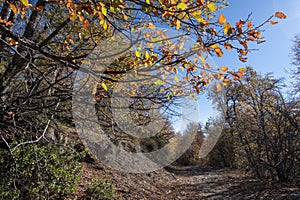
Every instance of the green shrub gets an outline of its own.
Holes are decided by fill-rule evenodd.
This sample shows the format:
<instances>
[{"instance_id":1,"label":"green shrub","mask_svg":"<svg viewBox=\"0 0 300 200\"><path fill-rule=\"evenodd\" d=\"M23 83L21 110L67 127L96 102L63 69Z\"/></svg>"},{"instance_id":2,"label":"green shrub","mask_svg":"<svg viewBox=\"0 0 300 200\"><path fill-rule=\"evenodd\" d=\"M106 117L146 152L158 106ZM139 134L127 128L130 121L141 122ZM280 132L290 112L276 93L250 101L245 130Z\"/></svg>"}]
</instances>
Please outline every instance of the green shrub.
<instances>
[{"instance_id":1,"label":"green shrub","mask_svg":"<svg viewBox=\"0 0 300 200\"><path fill-rule=\"evenodd\" d=\"M85 195L84 199L87 200L99 200L99 199L103 200L122 199L116 192L115 189L114 185L107 180L103 179L99 179L101 180L93 180L93 182L87 186L87 190L85 191Z\"/></svg>"},{"instance_id":2,"label":"green shrub","mask_svg":"<svg viewBox=\"0 0 300 200\"><path fill-rule=\"evenodd\" d=\"M13 153L13 157L8 151L0 150L0 199L56 199L63 198L75 192L76 186L80 180L81 171L81 167L78 161L79 155L61 146L50 144L31 144L29 145L24 145L18 148Z\"/></svg>"}]
</instances>

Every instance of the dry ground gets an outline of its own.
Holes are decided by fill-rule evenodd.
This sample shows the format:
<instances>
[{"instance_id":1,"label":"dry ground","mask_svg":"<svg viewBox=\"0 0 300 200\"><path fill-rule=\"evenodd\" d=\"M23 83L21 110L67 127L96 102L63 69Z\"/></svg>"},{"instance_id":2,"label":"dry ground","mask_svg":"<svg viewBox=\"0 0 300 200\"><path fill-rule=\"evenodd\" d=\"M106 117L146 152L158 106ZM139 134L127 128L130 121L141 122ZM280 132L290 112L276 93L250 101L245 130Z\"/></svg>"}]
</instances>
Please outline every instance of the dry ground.
<instances>
[{"instance_id":1,"label":"dry ground","mask_svg":"<svg viewBox=\"0 0 300 200\"><path fill-rule=\"evenodd\" d=\"M85 185L91 182L91 178L106 178L110 180L114 183L119 194L126 200L157 200L188 199L192 200L209 199L234 199L232 200L242 199L300 199L300 184L296 183L287 185L269 182L265 183L252 178L250 176L236 170L216 170L207 168L187 166L189 167L168 167L167 170L163 169L158 171L146 174L136 174L124 173L107 168L103 165L92 163L83 163L83 171L82 182L78 189L77 195L76 199L81 199L81 195L84 191Z\"/></svg>"}]
</instances>

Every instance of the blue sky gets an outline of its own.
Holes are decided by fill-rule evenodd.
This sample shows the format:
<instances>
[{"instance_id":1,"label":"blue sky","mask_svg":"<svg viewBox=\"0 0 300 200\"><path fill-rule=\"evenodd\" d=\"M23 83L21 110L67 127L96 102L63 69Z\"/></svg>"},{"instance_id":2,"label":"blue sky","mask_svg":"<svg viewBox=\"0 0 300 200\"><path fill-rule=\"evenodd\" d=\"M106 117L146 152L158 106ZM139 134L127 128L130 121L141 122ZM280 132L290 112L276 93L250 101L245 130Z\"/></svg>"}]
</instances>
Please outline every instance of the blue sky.
<instances>
[{"instance_id":1,"label":"blue sky","mask_svg":"<svg viewBox=\"0 0 300 200\"><path fill-rule=\"evenodd\" d=\"M278 0L228 0L230 4L229 7L221 11L226 17L228 21L233 23L239 20L240 18L245 19L248 14L252 12L252 19L254 24L258 25L277 11L281 11L287 15L286 20L274 19L280 23L273 25L266 24L264 27L265 31L262 33L266 40L266 42L262 44L252 46L259 49L258 51L254 51L249 54L247 63L241 63L234 54L226 51L222 59L215 58L216 65L225 65L232 69L250 65L258 71L263 73L270 72L274 72L275 77L286 77L288 80L288 75L285 71L285 69L290 67L291 57L290 59L292 44L293 46L292 40L297 33L300 33L300 0L290 0L286 1Z\"/></svg>"},{"instance_id":2,"label":"blue sky","mask_svg":"<svg viewBox=\"0 0 300 200\"><path fill-rule=\"evenodd\" d=\"M229 23L233 24L240 19L246 19L249 13L252 13L252 20L254 24L258 25L272 15L277 11L281 11L288 16L284 21L276 18L273 19L280 22L275 25L266 24L263 28L265 31L261 34L265 37L266 42L259 45L251 46L260 50L254 51L248 54L248 61L245 63L240 62L236 53L235 52L225 51L223 58L218 58L214 57L213 59L218 66L227 66L231 69L236 69L251 65L255 70L264 74L268 72L274 72L274 76L278 78L285 78L285 84L290 82L288 73L286 73L286 69L291 68L291 49L293 45L292 41L296 34L300 34L300 0L290 0L286 1L280 0L228 0L229 4L229 7L219 11L225 15ZM200 113L200 121L205 121L213 112L210 104L205 98L201 97L199 101Z\"/></svg>"}]
</instances>

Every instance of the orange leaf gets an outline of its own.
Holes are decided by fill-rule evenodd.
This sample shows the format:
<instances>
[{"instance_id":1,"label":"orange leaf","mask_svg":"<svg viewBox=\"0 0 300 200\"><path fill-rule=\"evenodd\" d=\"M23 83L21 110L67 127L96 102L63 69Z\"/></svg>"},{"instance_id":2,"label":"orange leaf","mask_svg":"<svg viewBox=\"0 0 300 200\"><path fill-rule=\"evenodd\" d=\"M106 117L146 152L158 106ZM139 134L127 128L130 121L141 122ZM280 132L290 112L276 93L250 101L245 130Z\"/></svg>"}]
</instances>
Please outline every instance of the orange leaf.
<instances>
[{"instance_id":1,"label":"orange leaf","mask_svg":"<svg viewBox=\"0 0 300 200\"><path fill-rule=\"evenodd\" d=\"M248 21L247 25L248 29L251 29L252 27L252 22L250 21Z\"/></svg>"},{"instance_id":2,"label":"orange leaf","mask_svg":"<svg viewBox=\"0 0 300 200\"><path fill-rule=\"evenodd\" d=\"M223 65L220 69L220 70L225 72L228 71L228 67L224 66Z\"/></svg>"},{"instance_id":3,"label":"orange leaf","mask_svg":"<svg viewBox=\"0 0 300 200\"><path fill-rule=\"evenodd\" d=\"M278 24L278 22L276 21L269 20L271 21L268 22L272 25Z\"/></svg>"},{"instance_id":4,"label":"orange leaf","mask_svg":"<svg viewBox=\"0 0 300 200\"><path fill-rule=\"evenodd\" d=\"M226 19L224 15L222 14L221 13L218 19L218 23L222 24L221 25L225 23L226 21Z\"/></svg>"},{"instance_id":5,"label":"orange leaf","mask_svg":"<svg viewBox=\"0 0 300 200\"><path fill-rule=\"evenodd\" d=\"M89 24L89 20L86 19L84 22L84 27L87 28L88 28Z\"/></svg>"},{"instance_id":6,"label":"orange leaf","mask_svg":"<svg viewBox=\"0 0 300 200\"><path fill-rule=\"evenodd\" d=\"M244 50L240 49L239 52L241 55L246 56L248 52Z\"/></svg>"},{"instance_id":7,"label":"orange leaf","mask_svg":"<svg viewBox=\"0 0 300 200\"><path fill-rule=\"evenodd\" d=\"M260 32L256 32L254 35L255 38L260 39L261 37L261 33Z\"/></svg>"},{"instance_id":8,"label":"orange leaf","mask_svg":"<svg viewBox=\"0 0 300 200\"><path fill-rule=\"evenodd\" d=\"M248 45L246 41L243 41L239 40L239 44L240 42L241 46L242 44L246 51L248 49Z\"/></svg>"},{"instance_id":9,"label":"orange leaf","mask_svg":"<svg viewBox=\"0 0 300 200\"><path fill-rule=\"evenodd\" d=\"M287 17L284 13L280 12L276 12L275 14L275 18L276 17L280 19L285 19Z\"/></svg>"},{"instance_id":10,"label":"orange leaf","mask_svg":"<svg viewBox=\"0 0 300 200\"><path fill-rule=\"evenodd\" d=\"M222 85L221 84L217 84L216 89L217 87L217 91L221 91L222 89Z\"/></svg>"},{"instance_id":11,"label":"orange leaf","mask_svg":"<svg viewBox=\"0 0 300 200\"><path fill-rule=\"evenodd\" d=\"M41 6L37 6L35 9L36 11L40 11L44 9L46 7L43 5L39 5Z\"/></svg>"},{"instance_id":12,"label":"orange leaf","mask_svg":"<svg viewBox=\"0 0 300 200\"><path fill-rule=\"evenodd\" d=\"M218 57L222 57L223 56L223 52L222 52L221 48L215 48L214 51L217 55Z\"/></svg>"},{"instance_id":13,"label":"orange leaf","mask_svg":"<svg viewBox=\"0 0 300 200\"><path fill-rule=\"evenodd\" d=\"M12 11L16 14L18 14L20 11L13 3L9 3L9 5Z\"/></svg>"},{"instance_id":14,"label":"orange leaf","mask_svg":"<svg viewBox=\"0 0 300 200\"><path fill-rule=\"evenodd\" d=\"M149 23L148 26L148 28L153 29L157 28L156 27L153 23Z\"/></svg>"}]
</instances>

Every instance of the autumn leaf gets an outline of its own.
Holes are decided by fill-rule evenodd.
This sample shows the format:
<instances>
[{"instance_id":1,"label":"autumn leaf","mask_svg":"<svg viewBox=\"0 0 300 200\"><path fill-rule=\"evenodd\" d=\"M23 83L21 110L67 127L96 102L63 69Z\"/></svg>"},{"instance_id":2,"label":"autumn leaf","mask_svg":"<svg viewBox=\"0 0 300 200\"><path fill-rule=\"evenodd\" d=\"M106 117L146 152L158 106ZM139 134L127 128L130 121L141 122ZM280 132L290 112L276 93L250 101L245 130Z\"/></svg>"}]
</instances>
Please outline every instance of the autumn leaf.
<instances>
[{"instance_id":1,"label":"autumn leaf","mask_svg":"<svg viewBox=\"0 0 300 200\"><path fill-rule=\"evenodd\" d=\"M76 17L77 17L76 13L72 12L72 14L71 12L69 17L71 21L75 21Z\"/></svg>"},{"instance_id":2,"label":"autumn leaf","mask_svg":"<svg viewBox=\"0 0 300 200\"><path fill-rule=\"evenodd\" d=\"M41 6L37 6L35 9L35 11L40 11L44 9L46 7L43 5L39 5Z\"/></svg>"},{"instance_id":3,"label":"autumn leaf","mask_svg":"<svg viewBox=\"0 0 300 200\"><path fill-rule=\"evenodd\" d=\"M224 48L228 50L231 50L232 49L232 45L230 43L226 42L224 45Z\"/></svg>"},{"instance_id":4,"label":"autumn leaf","mask_svg":"<svg viewBox=\"0 0 300 200\"><path fill-rule=\"evenodd\" d=\"M271 21L268 22L272 25L278 24L278 22L276 21L269 20Z\"/></svg>"},{"instance_id":5,"label":"autumn leaf","mask_svg":"<svg viewBox=\"0 0 300 200\"><path fill-rule=\"evenodd\" d=\"M22 4L27 7L29 6L29 4L28 0L21 0Z\"/></svg>"},{"instance_id":6,"label":"autumn leaf","mask_svg":"<svg viewBox=\"0 0 300 200\"><path fill-rule=\"evenodd\" d=\"M86 19L84 22L84 27L87 28L88 28L89 24L89 20Z\"/></svg>"},{"instance_id":7,"label":"autumn leaf","mask_svg":"<svg viewBox=\"0 0 300 200\"><path fill-rule=\"evenodd\" d=\"M222 85L221 84L217 84L216 87L217 91L221 91L222 89Z\"/></svg>"},{"instance_id":8,"label":"autumn leaf","mask_svg":"<svg viewBox=\"0 0 300 200\"><path fill-rule=\"evenodd\" d=\"M102 6L101 9L102 14L105 16L107 15L107 10L105 6Z\"/></svg>"},{"instance_id":9,"label":"autumn leaf","mask_svg":"<svg viewBox=\"0 0 300 200\"><path fill-rule=\"evenodd\" d=\"M223 55L222 49L220 48L215 48L214 51L217 55L218 57L222 57Z\"/></svg>"},{"instance_id":10,"label":"autumn leaf","mask_svg":"<svg viewBox=\"0 0 300 200\"><path fill-rule=\"evenodd\" d=\"M178 30L179 29L181 24L180 20L176 20L176 30Z\"/></svg>"},{"instance_id":11,"label":"autumn leaf","mask_svg":"<svg viewBox=\"0 0 300 200\"><path fill-rule=\"evenodd\" d=\"M228 67L224 66L223 65L220 69L220 70L225 72L228 71Z\"/></svg>"},{"instance_id":12,"label":"autumn leaf","mask_svg":"<svg viewBox=\"0 0 300 200\"><path fill-rule=\"evenodd\" d=\"M247 58L245 58L241 56L239 56L239 60L242 62L247 62Z\"/></svg>"},{"instance_id":13,"label":"autumn leaf","mask_svg":"<svg viewBox=\"0 0 300 200\"><path fill-rule=\"evenodd\" d=\"M276 17L280 19L286 19L287 16L283 13L281 12L277 12L275 13L275 17Z\"/></svg>"},{"instance_id":14,"label":"autumn leaf","mask_svg":"<svg viewBox=\"0 0 300 200\"><path fill-rule=\"evenodd\" d=\"M230 80L228 79L224 79L222 82L223 86L227 86L228 84L229 82L230 84Z\"/></svg>"},{"instance_id":15,"label":"autumn leaf","mask_svg":"<svg viewBox=\"0 0 300 200\"><path fill-rule=\"evenodd\" d=\"M225 23L226 21L226 19L224 15L222 14L221 13L218 19L218 23L222 24L221 25Z\"/></svg>"},{"instance_id":16,"label":"autumn leaf","mask_svg":"<svg viewBox=\"0 0 300 200\"><path fill-rule=\"evenodd\" d=\"M103 82L102 81L101 85L104 90L107 91L108 89L105 83Z\"/></svg>"},{"instance_id":17,"label":"autumn leaf","mask_svg":"<svg viewBox=\"0 0 300 200\"><path fill-rule=\"evenodd\" d=\"M136 50L135 52L135 56L139 58L140 56L141 58L141 54L140 51Z\"/></svg>"},{"instance_id":18,"label":"autumn leaf","mask_svg":"<svg viewBox=\"0 0 300 200\"><path fill-rule=\"evenodd\" d=\"M9 5L12 11L16 14L18 14L20 11L13 3L9 3Z\"/></svg>"},{"instance_id":19,"label":"autumn leaf","mask_svg":"<svg viewBox=\"0 0 300 200\"><path fill-rule=\"evenodd\" d=\"M216 3L210 2L207 6L211 12L215 12L217 8L218 7L214 4Z\"/></svg>"},{"instance_id":20,"label":"autumn leaf","mask_svg":"<svg viewBox=\"0 0 300 200\"><path fill-rule=\"evenodd\" d=\"M177 9L180 10L186 10L187 9L187 5L184 3L180 3L177 5Z\"/></svg>"},{"instance_id":21,"label":"autumn leaf","mask_svg":"<svg viewBox=\"0 0 300 200\"><path fill-rule=\"evenodd\" d=\"M241 46L242 44L246 51L247 49L248 51L248 45L246 41L243 41L239 40L239 44L240 42Z\"/></svg>"},{"instance_id":22,"label":"autumn leaf","mask_svg":"<svg viewBox=\"0 0 300 200\"><path fill-rule=\"evenodd\" d=\"M149 23L148 26L148 28L153 29L157 28L156 27L153 23Z\"/></svg>"},{"instance_id":23,"label":"autumn leaf","mask_svg":"<svg viewBox=\"0 0 300 200\"><path fill-rule=\"evenodd\" d=\"M240 49L239 52L241 55L246 56L248 52L244 50Z\"/></svg>"},{"instance_id":24,"label":"autumn leaf","mask_svg":"<svg viewBox=\"0 0 300 200\"><path fill-rule=\"evenodd\" d=\"M232 28L230 24L228 23L227 22L224 26L224 34L228 35L232 34Z\"/></svg>"},{"instance_id":25,"label":"autumn leaf","mask_svg":"<svg viewBox=\"0 0 300 200\"><path fill-rule=\"evenodd\" d=\"M10 45L14 46L18 44L19 43L11 38L8 39Z\"/></svg>"},{"instance_id":26,"label":"autumn leaf","mask_svg":"<svg viewBox=\"0 0 300 200\"><path fill-rule=\"evenodd\" d=\"M248 29L251 29L252 27L253 26L251 21L248 21L247 25Z\"/></svg>"}]
</instances>

